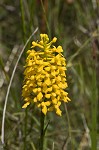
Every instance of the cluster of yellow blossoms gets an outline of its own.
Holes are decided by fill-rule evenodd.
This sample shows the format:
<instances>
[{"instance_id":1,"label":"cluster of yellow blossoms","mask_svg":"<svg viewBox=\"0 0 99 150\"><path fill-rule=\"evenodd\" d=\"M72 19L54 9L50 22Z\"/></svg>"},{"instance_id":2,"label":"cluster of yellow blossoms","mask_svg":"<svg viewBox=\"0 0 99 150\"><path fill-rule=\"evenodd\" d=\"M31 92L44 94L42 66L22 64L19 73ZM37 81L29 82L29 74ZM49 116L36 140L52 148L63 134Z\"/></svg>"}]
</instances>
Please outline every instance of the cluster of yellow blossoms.
<instances>
[{"instance_id":1,"label":"cluster of yellow blossoms","mask_svg":"<svg viewBox=\"0 0 99 150\"><path fill-rule=\"evenodd\" d=\"M64 90L67 88L66 76L65 72L66 68L66 64L65 59L61 52L63 52L63 50L61 46L56 47L52 45L55 43L57 39L56 37L53 38L51 42L49 42L49 39L47 34L40 34L40 36L41 40L36 42L32 42L32 46L30 51L29 49L27 52L28 56L26 60L26 62L24 74L25 75L24 79L24 83L22 93L23 98L24 96L25 105L24 103L23 108L25 108L31 103L36 103L37 106L41 108L42 112L46 115L47 112L55 110L57 115L61 115L62 112L59 107L60 107L62 101L66 102L70 101L70 100L67 95L69 94Z\"/></svg>"}]
</instances>

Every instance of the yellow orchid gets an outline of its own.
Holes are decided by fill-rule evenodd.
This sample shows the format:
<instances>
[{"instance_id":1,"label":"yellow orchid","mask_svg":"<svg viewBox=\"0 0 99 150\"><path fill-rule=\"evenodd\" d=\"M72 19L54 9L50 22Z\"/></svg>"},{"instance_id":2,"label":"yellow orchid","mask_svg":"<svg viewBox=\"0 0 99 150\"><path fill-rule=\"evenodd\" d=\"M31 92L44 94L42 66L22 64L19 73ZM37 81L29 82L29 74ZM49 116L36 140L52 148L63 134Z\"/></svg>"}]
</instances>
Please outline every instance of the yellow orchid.
<instances>
[{"instance_id":1,"label":"yellow orchid","mask_svg":"<svg viewBox=\"0 0 99 150\"><path fill-rule=\"evenodd\" d=\"M64 91L68 86L66 80L66 72L65 74L66 68L66 61L63 55L62 54L63 50L61 46L56 47L52 44L56 42L57 38L55 36L49 43L49 39L47 34L40 34L40 36L41 40L36 42L33 41L32 44L31 50L28 50L27 53L28 55L26 61L24 73L24 80L22 92L22 95L24 99L25 103L22 108L26 108L29 104L33 103L37 104L37 107L41 109L44 114L45 115L46 115L48 111L52 111L55 110L56 114L61 116L62 111L60 109L61 103L62 101L67 102L71 100L68 97L68 93ZM38 50L36 51L35 49L37 46Z\"/></svg>"}]
</instances>

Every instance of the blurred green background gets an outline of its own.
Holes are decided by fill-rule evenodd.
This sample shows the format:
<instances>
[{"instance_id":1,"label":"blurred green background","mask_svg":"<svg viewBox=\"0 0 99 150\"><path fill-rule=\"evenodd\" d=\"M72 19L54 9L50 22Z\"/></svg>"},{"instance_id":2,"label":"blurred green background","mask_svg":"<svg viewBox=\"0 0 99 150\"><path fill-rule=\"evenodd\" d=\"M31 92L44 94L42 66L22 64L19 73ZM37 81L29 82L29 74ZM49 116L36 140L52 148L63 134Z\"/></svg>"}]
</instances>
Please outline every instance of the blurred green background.
<instances>
[{"instance_id":1,"label":"blurred green background","mask_svg":"<svg viewBox=\"0 0 99 150\"><path fill-rule=\"evenodd\" d=\"M72 101L67 104L63 103L61 108L63 112L62 117L58 117L55 113L51 112L46 117L46 123L49 121L45 142L45 150L94 150L99 149L99 99L98 95L99 85L99 0L32 0L0 0L0 130L2 125L2 119L4 103L8 85L10 80L13 69L23 47L29 37L38 26L38 30L29 42L18 64L11 87L10 92L8 99L6 114L5 119L5 150L38 150L38 144L40 133L39 134L40 124L40 111L34 106L29 106L26 111L22 109L23 101L21 94L23 78L23 67L25 64L26 52L30 47L33 40L39 39L39 33L47 33L51 40L54 36L58 39L56 45L62 45L67 62L67 74L68 90L69 96ZM2 146L1 142L0 144L1 148Z\"/></svg>"}]
</instances>

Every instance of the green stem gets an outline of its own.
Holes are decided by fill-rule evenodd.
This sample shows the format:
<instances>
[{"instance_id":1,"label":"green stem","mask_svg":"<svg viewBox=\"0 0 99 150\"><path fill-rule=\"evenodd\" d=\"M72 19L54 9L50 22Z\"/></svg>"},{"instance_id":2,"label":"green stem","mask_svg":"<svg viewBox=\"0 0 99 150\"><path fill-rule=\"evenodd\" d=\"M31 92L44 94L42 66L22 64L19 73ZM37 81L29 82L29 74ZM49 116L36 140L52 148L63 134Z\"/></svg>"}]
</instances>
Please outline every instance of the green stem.
<instances>
[{"instance_id":1,"label":"green stem","mask_svg":"<svg viewBox=\"0 0 99 150\"><path fill-rule=\"evenodd\" d=\"M24 150L27 150L27 145L26 141L27 135L27 117L28 113L27 115L28 112L26 107L25 112L25 119L24 132L25 136L24 134Z\"/></svg>"},{"instance_id":2,"label":"green stem","mask_svg":"<svg viewBox=\"0 0 99 150\"><path fill-rule=\"evenodd\" d=\"M44 127L44 122L45 116L42 112L41 110L41 116L40 121L41 125L40 134L40 141L39 150L43 150L44 146L44 134L45 136Z\"/></svg>"}]
</instances>

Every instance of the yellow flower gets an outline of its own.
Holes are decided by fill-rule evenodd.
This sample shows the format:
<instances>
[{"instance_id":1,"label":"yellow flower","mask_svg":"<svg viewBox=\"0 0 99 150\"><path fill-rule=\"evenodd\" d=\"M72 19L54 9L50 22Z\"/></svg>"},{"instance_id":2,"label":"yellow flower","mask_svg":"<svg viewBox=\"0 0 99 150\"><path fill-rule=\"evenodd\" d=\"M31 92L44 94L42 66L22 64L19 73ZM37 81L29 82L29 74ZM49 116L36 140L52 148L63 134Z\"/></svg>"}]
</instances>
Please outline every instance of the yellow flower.
<instances>
[{"instance_id":1,"label":"yellow flower","mask_svg":"<svg viewBox=\"0 0 99 150\"><path fill-rule=\"evenodd\" d=\"M51 95L52 94L45 94L45 97L49 99Z\"/></svg>"},{"instance_id":2,"label":"yellow flower","mask_svg":"<svg viewBox=\"0 0 99 150\"><path fill-rule=\"evenodd\" d=\"M26 108L30 103L28 102L26 103L22 106L22 108Z\"/></svg>"},{"instance_id":3,"label":"yellow flower","mask_svg":"<svg viewBox=\"0 0 99 150\"><path fill-rule=\"evenodd\" d=\"M45 106L43 106L42 111L44 114L45 116L47 112L47 107Z\"/></svg>"},{"instance_id":4,"label":"yellow flower","mask_svg":"<svg viewBox=\"0 0 99 150\"><path fill-rule=\"evenodd\" d=\"M27 55L24 73L24 80L23 84L22 95L24 99L25 103L22 108L25 108L32 103L36 103L35 104L39 109L40 107L42 111L45 115L50 111L55 111L57 115L61 116L62 112L60 108L62 100L63 102L67 102L71 100L68 97L68 93L64 91L68 86L66 80L66 61L63 55L62 54L63 50L61 46L56 47L52 44L56 42L57 38L55 37L51 40L53 41L49 41L49 38L47 34L40 34L40 36L41 40L36 42L34 40L32 43L31 50L29 50L27 51ZM35 50L36 46L38 50L37 51Z\"/></svg>"},{"instance_id":5,"label":"yellow flower","mask_svg":"<svg viewBox=\"0 0 99 150\"><path fill-rule=\"evenodd\" d=\"M44 95L40 92L37 96L37 98L39 101L42 100L43 96Z\"/></svg>"}]
</instances>

